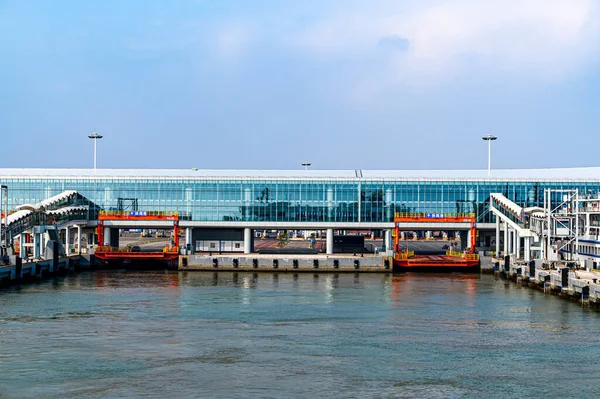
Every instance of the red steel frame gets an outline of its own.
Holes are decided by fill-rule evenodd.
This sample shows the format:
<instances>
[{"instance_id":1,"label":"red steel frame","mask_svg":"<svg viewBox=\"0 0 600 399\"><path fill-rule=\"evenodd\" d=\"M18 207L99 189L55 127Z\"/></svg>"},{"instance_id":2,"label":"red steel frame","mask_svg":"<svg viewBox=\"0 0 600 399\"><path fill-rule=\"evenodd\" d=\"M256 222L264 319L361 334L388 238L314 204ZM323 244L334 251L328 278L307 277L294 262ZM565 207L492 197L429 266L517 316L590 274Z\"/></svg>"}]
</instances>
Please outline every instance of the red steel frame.
<instances>
[{"instance_id":1,"label":"red steel frame","mask_svg":"<svg viewBox=\"0 0 600 399\"><path fill-rule=\"evenodd\" d=\"M179 218L177 213L151 212L106 212L99 214L97 227L98 241L100 245L96 252L97 256L104 258L112 258L116 259L123 258L141 258L148 259L152 258L163 259L172 257L173 253L178 255L179 245ZM104 233L104 221L170 221L173 223L174 239L174 247L172 251L154 252L121 252L102 245Z\"/></svg>"},{"instance_id":2,"label":"red steel frame","mask_svg":"<svg viewBox=\"0 0 600 399\"><path fill-rule=\"evenodd\" d=\"M468 216L461 215L457 216L447 216L436 218L427 217L417 213L416 215L396 216L394 220L395 226L395 230L394 249L396 253L400 253L400 223L470 223L470 228L471 236L469 249L471 253L475 253L476 241L476 221L475 216L468 215Z\"/></svg>"}]
</instances>

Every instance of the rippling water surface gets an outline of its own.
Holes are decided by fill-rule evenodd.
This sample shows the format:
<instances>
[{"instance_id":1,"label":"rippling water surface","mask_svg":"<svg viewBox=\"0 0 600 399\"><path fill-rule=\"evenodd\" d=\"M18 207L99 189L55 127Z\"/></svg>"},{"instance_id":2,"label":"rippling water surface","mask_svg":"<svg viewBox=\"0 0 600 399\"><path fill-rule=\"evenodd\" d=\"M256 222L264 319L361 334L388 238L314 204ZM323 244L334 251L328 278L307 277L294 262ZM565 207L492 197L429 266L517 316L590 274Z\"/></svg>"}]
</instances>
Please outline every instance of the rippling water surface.
<instances>
[{"instance_id":1,"label":"rippling water surface","mask_svg":"<svg viewBox=\"0 0 600 399\"><path fill-rule=\"evenodd\" d=\"M343 398L566 397L600 397L600 313L488 276L439 275L269 274L235 273L157 273L95 272L76 275L20 287L0 290L0 398L252 398Z\"/></svg>"}]
</instances>

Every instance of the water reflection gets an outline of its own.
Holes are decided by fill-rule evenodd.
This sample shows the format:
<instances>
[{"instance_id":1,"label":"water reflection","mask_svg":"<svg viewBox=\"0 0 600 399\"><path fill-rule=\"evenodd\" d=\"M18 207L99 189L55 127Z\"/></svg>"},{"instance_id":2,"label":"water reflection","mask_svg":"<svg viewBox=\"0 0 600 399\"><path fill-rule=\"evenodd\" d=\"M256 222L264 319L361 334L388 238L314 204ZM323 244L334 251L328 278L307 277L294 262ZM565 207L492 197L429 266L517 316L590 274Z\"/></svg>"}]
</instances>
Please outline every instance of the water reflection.
<instances>
[{"instance_id":1,"label":"water reflection","mask_svg":"<svg viewBox=\"0 0 600 399\"><path fill-rule=\"evenodd\" d=\"M600 353L600 339L595 332L599 315L568 302L486 276L468 275L306 274L236 272L228 273L147 273L116 271L87 273L0 291L0 368L2 397L10 398L195 397L288 397L303 398L324 397L463 397L496 396L500 391L507 397L548 396L573 396L573 392L593 398L600 367L595 361ZM549 359L558 359L550 369L545 366Z\"/></svg>"}]
</instances>

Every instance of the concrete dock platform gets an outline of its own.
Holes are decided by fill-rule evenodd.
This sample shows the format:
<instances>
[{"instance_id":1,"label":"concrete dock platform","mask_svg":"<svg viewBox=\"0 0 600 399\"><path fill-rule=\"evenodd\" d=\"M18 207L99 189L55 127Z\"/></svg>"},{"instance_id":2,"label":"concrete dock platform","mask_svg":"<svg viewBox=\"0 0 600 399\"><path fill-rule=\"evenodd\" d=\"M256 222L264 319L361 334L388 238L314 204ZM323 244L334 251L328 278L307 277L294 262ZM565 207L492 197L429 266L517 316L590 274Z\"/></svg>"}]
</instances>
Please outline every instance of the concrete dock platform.
<instances>
[{"instance_id":1,"label":"concrete dock platform","mask_svg":"<svg viewBox=\"0 0 600 399\"><path fill-rule=\"evenodd\" d=\"M268 254L231 254L223 255L197 254L180 256L178 270L184 271L197 270L205 271L210 270L235 271L244 270L248 271L317 272L331 272L392 273L392 256L365 254L356 256L343 254L335 255Z\"/></svg>"},{"instance_id":2,"label":"concrete dock platform","mask_svg":"<svg viewBox=\"0 0 600 399\"><path fill-rule=\"evenodd\" d=\"M23 262L20 258L9 265L0 266L0 286L5 286L19 284L44 279L53 276L76 271L82 268L90 268L92 264L90 255L73 255L75 256L61 257L56 261L51 259L27 261Z\"/></svg>"},{"instance_id":3,"label":"concrete dock platform","mask_svg":"<svg viewBox=\"0 0 600 399\"><path fill-rule=\"evenodd\" d=\"M600 308L600 271L596 270L572 269L561 267L551 269L541 268L531 268L525 264L515 262L509 264L507 269L503 264L495 271L503 277L515 282L543 292L549 294L553 294L563 298L579 302L583 306L588 306L596 308Z\"/></svg>"}]
</instances>

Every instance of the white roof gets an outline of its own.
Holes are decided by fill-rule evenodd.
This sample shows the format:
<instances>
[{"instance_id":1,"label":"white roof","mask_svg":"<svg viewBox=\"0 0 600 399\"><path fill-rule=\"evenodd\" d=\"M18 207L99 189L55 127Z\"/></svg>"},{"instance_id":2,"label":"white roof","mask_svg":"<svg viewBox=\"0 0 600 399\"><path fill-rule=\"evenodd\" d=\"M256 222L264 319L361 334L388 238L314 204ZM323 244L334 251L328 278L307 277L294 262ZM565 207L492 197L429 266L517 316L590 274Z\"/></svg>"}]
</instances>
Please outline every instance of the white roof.
<instances>
[{"instance_id":1,"label":"white roof","mask_svg":"<svg viewBox=\"0 0 600 399\"><path fill-rule=\"evenodd\" d=\"M316 169L308 170L268 170L188 169L97 169L95 175L93 169L50 169L8 168L0 169L0 178L16 177L21 178L46 178L50 177L95 178L163 178L167 177L197 179L217 178L258 179L284 178L343 179L429 179L434 180L439 179L511 180L553 180L568 181L591 180L600 181L600 167L579 167L577 168L515 169L492 170L491 177L487 177L487 170L320 170Z\"/></svg>"},{"instance_id":2,"label":"white roof","mask_svg":"<svg viewBox=\"0 0 600 399\"><path fill-rule=\"evenodd\" d=\"M8 214L7 221L8 225L9 225L28 215L32 213L30 210L19 210L15 212L9 215ZM4 219L1 220L4 222Z\"/></svg>"},{"instance_id":3,"label":"white roof","mask_svg":"<svg viewBox=\"0 0 600 399\"><path fill-rule=\"evenodd\" d=\"M88 210L88 207L84 206L67 206L69 207L65 207L54 210L46 211L46 214L52 215L57 214L64 214L68 213L72 211L84 211Z\"/></svg>"},{"instance_id":4,"label":"white roof","mask_svg":"<svg viewBox=\"0 0 600 399\"><path fill-rule=\"evenodd\" d=\"M59 194L44 200L39 203L39 206L44 207L44 208L69 197L77 194L77 191L73 190L66 190Z\"/></svg>"},{"instance_id":5,"label":"white roof","mask_svg":"<svg viewBox=\"0 0 600 399\"><path fill-rule=\"evenodd\" d=\"M68 198L73 195L77 195L77 191L73 190L66 190L61 193L44 200L36 204L24 204L16 206L16 209L27 209L35 211L38 211L64 199Z\"/></svg>"}]
</instances>

